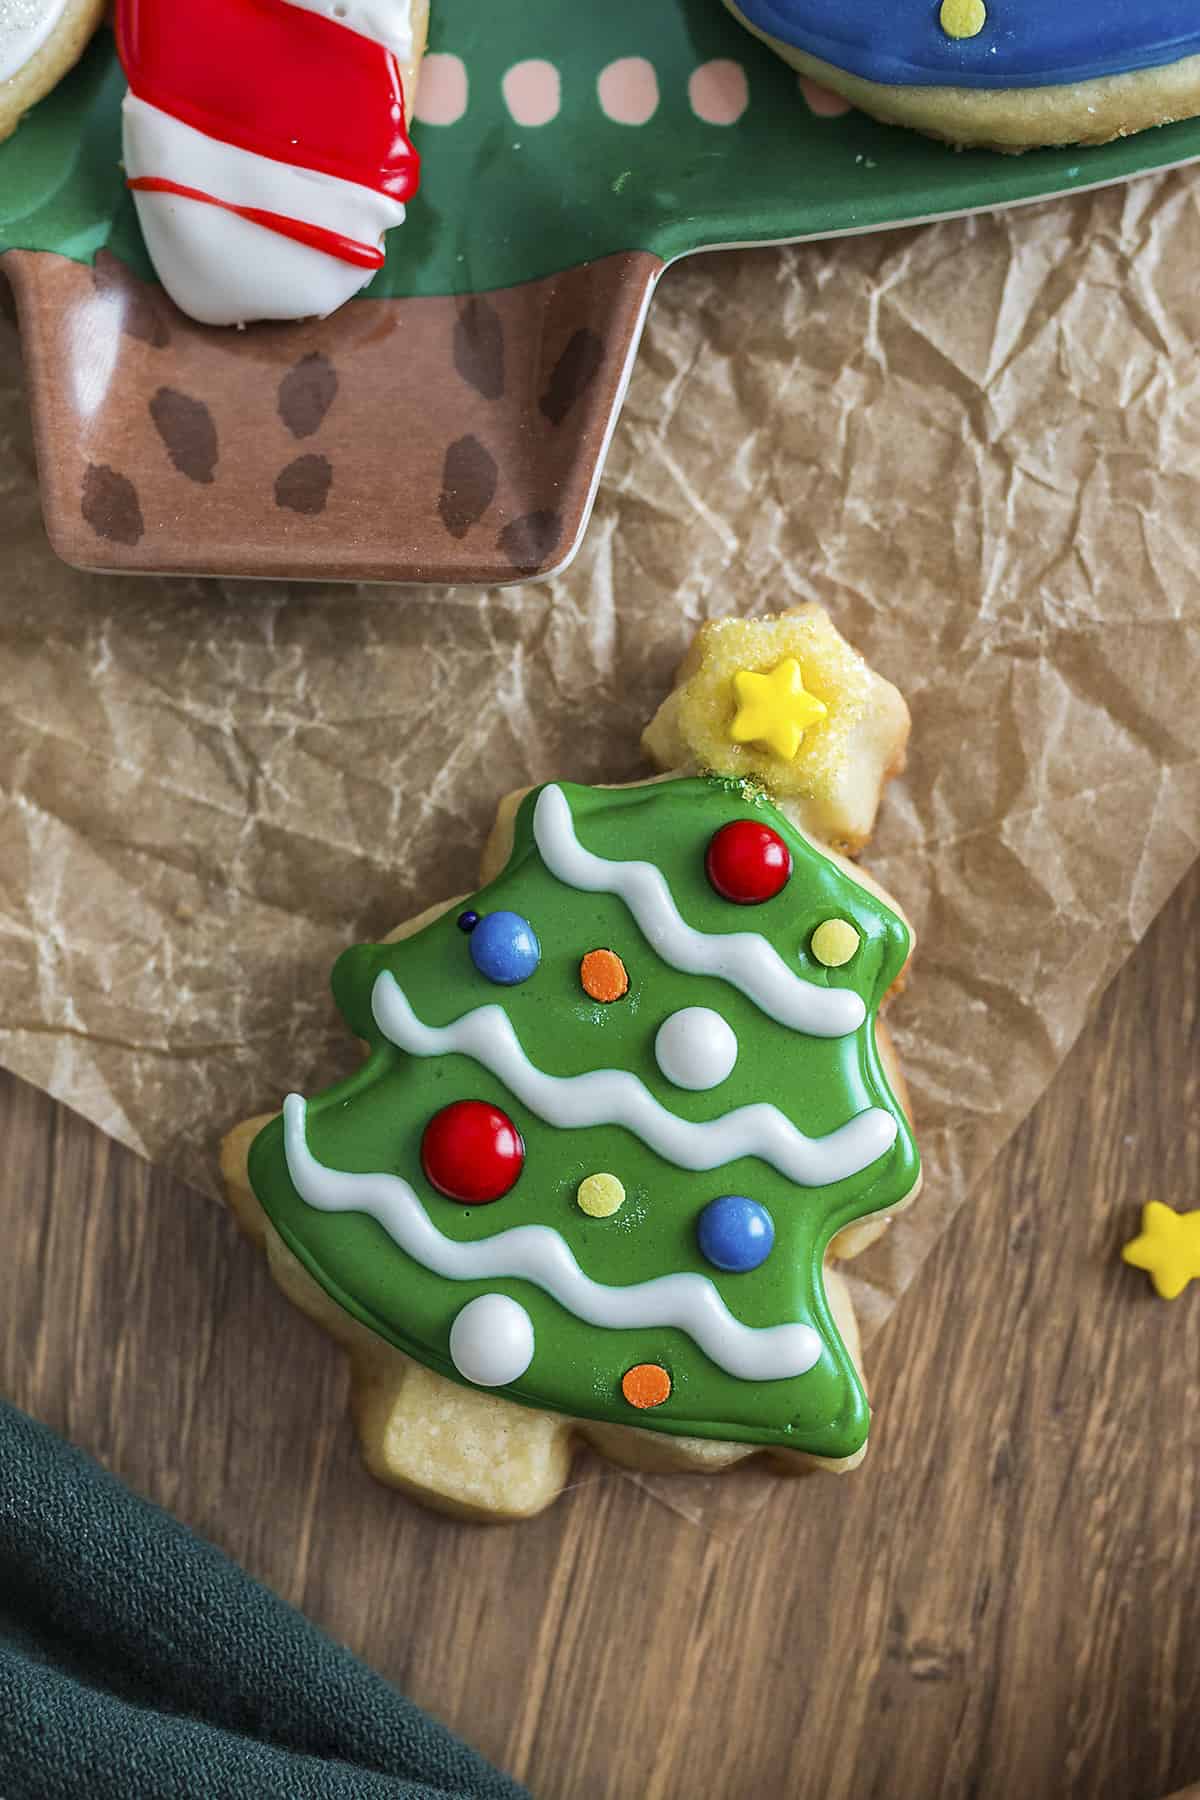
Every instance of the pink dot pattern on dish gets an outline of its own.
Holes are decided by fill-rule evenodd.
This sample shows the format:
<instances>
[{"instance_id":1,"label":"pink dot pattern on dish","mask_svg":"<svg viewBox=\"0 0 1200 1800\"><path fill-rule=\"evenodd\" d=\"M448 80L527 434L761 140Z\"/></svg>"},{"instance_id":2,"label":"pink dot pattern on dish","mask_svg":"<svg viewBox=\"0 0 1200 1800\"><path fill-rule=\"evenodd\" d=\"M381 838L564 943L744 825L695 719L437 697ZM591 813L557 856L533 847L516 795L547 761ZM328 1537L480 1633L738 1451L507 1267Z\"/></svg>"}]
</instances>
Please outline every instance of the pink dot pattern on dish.
<instances>
[{"instance_id":1,"label":"pink dot pattern on dish","mask_svg":"<svg viewBox=\"0 0 1200 1800\"><path fill-rule=\"evenodd\" d=\"M742 64L729 59L714 59L694 69L688 84L689 101L694 115L704 123L724 127L733 125L741 118L749 103L749 87Z\"/></svg>"},{"instance_id":2,"label":"pink dot pattern on dish","mask_svg":"<svg viewBox=\"0 0 1200 1800\"><path fill-rule=\"evenodd\" d=\"M818 84L805 75L800 75L799 86L804 99L809 109L815 116L828 118L839 117L853 110L851 103L842 96Z\"/></svg>"},{"instance_id":3,"label":"pink dot pattern on dish","mask_svg":"<svg viewBox=\"0 0 1200 1800\"><path fill-rule=\"evenodd\" d=\"M544 126L556 118L561 108L561 79L557 66L543 59L529 59L513 65L504 76L502 86L504 101L512 118L518 126L533 128Z\"/></svg>"},{"instance_id":4,"label":"pink dot pattern on dish","mask_svg":"<svg viewBox=\"0 0 1200 1800\"><path fill-rule=\"evenodd\" d=\"M606 116L614 123L633 126L643 125L651 119L659 104L658 79L652 64L643 57L629 57L615 60L604 69L598 79L597 90L601 107Z\"/></svg>"},{"instance_id":5,"label":"pink dot pattern on dish","mask_svg":"<svg viewBox=\"0 0 1200 1800\"><path fill-rule=\"evenodd\" d=\"M426 55L422 63L413 111L415 119L426 125L449 126L458 122L466 112L468 103L468 79L463 60L454 54L433 52Z\"/></svg>"}]
</instances>

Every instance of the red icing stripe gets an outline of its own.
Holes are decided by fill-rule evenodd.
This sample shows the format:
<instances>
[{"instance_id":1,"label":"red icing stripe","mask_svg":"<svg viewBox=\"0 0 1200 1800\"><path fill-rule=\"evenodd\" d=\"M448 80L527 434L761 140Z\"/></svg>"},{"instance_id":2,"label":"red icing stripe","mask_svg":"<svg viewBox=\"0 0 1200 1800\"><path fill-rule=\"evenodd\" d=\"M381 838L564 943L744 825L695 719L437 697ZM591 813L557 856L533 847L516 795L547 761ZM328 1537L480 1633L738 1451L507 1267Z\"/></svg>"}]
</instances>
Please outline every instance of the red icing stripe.
<instances>
[{"instance_id":1,"label":"red icing stripe","mask_svg":"<svg viewBox=\"0 0 1200 1800\"><path fill-rule=\"evenodd\" d=\"M362 243L327 228L264 209L233 203L165 178L143 177L129 180L127 186L133 191L161 192L219 207L262 227L356 266L374 270L383 266L386 257L380 248Z\"/></svg>"},{"instance_id":2,"label":"red icing stripe","mask_svg":"<svg viewBox=\"0 0 1200 1800\"><path fill-rule=\"evenodd\" d=\"M143 100L215 139L278 161L356 182L403 202L417 190L420 163L407 135L399 68L393 52L334 21L281 0L118 0L116 24L119 53L131 90Z\"/></svg>"}]
</instances>

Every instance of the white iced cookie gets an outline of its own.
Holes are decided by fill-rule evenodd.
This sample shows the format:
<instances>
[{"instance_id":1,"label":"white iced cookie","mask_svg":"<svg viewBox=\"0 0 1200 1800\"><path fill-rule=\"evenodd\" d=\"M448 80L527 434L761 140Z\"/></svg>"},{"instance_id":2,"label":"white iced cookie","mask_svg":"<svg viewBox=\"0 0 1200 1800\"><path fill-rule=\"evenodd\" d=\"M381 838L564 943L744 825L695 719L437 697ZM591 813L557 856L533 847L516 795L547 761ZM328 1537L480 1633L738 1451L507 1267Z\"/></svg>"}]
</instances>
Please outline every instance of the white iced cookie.
<instances>
[{"instance_id":1,"label":"white iced cookie","mask_svg":"<svg viewBox=\"0 0 1200 1800\"><path fill-rule=\"evenodd\" d=\"M0 0L0 141L12 134L25 113L77 62L102 17L105 0Z\"/></svg>"},{"instance_id":2,"label":"white iced cookie","mask_svg":"<svg viewBox=\"0 0 1200 1800\"><path fill-rule=\"evenodd\" d=\"M284 0L177 0L134 6L121 0L117 15L118 45L130 87L123 106L124 161L146 245L161 282L181 309L202 323L219 325L328 315L365 286L384 263L384 234L404 221L406 203L418 185L418 162L405 129L395 129L398 110L407 125L427 28L428 0Z\"/></svg>"}]
</instances>

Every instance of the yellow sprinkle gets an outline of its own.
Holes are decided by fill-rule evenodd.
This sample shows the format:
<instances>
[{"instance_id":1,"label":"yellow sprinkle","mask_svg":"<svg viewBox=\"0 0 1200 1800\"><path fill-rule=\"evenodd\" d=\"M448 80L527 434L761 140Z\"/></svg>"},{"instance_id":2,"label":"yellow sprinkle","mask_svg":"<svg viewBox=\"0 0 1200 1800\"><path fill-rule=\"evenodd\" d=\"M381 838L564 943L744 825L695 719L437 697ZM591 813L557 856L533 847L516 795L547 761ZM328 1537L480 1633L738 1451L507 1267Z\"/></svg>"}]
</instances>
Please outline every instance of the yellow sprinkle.
<instances>
[{"instance_id":1,"label":"yellow sprinkle","mask_svg":"<svg viewBox=\"0 0 1200 1800\"><path fill-rule=\"evenodd\" d=\"M983 0L942 0L940 11L940 21L942 29L951 38L961 40L975 37L982 31L987 19L987 10Z\"/></svg>"},{"instance_id":2,"label":"yellow sprinkle","mask_svg":"<svg viewBox=\"0 0 1200 1800\"><path fill-rule=\"evenodd\" d=\"M812 935L810 946L813 956L822 964L829 967L841 967L850 961L859 949L861 941L859 931L846 919L830 919L818 926Z\"/></svg>"},{"instance_id":3,"label":"yellow sprinkle","mask_svg":"<svg viewBox=\"0 0 1200 1800\"><path fill-rule=\"evenodd\" d=\"M1200 1280L1200 1210L1180 1214L1161 1202L1150 1202L1143 1209L1141 1234L1122 1247L1122 1256L1127 1263L1149 1273L1158 1295L1167 1300L1176 1298L1193 1279Z\"/></svg>"},{"instance_id":4,"label":"yellow sprinkle","mask_svg":"<svg viewBox=\"0 0 1200 1800\"><path fill-rule=\"evenodd\" d=\"M618 1211L626 1197L624 1186L616 1176L608 1173L599 1173L586 1177L577 1190L577 1202L585 1214L594 1218L608 1218Z\"/></svg>"},{"instance_id":5,"label":"yellow sprinkle","mask_svg":"<svg viewBox=\"0 0 1200 1800\"><path fill-rule=\"evenodd\" d=\"M761 743L786 760L793 760L799 752L806 730L826 717L827 706L805 688L801 666L795 658L785 658L766 674L743 668L735 673L733 682L737 709L730 731L730 737L736 744Z\"/></svg>"}]
</instances>

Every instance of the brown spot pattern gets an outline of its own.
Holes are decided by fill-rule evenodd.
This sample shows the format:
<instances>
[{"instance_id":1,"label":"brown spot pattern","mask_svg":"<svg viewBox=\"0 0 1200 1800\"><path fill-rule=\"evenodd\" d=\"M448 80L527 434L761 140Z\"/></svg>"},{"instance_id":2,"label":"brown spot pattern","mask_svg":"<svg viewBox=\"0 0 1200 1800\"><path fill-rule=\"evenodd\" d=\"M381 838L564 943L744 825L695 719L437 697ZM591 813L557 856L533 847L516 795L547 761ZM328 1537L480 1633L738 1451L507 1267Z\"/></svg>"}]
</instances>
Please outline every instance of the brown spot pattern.
<instances>
[{"instance_id":1,"label":"brown spot pattern","mask_svg":"<svg viewBox=\"0 0 1200 1800\"><path fill-rule=\"evenodd\" d=\"M174 467L189 480L203 484L212 483L218 459L218 440L216 427L209 409L204 403L176 390L164 386L159 388L148 403L151 417Z\"/></svg>"},{"instance_id":2,"label":"brown spot pattern","mask_svg":"<svg viewBox=\"0 0 1200 1800\"><path fill-rule=\"evenodd\" d=\"M562 533L562 522L559 513L549 510L537 510L513 521L498 535L498 545L516 570L533 574L542 569L558 546Z\"/></svg>"},{"instance_id":3,"label":"brown spot pattern","mask_svg":"<svg viewBox=\"0 0 1200 1800\"><path fill-rule=\"evenodd\" d=\"M545 391L539 401L539 410L555 426L561 425L574 405L595 378L604 360L604 343L596 332L584 327L576 330L556 363Z\"/></svg>"},{"instance_id":4,"label":"brown spot pattern","mask_svg":"<svg viewBox=\"0 0 1200 1800\"><path fill-rule=\"evenodd\" d=\"M301 359L282 379L279 386L277 402L280 418L290 433L298 439L310 436L318 430L335 399L338 389L338 378L334 366L326 356L319 352L312 352Z\"/></svg>"},{"instance_id":5,"label":"brown spot pattern","mask_svg":"<svg viewBox=\"0 0 1200 1800\"><path fill-rule=\"evenodd\" d=\"M455 368L462 378L486 399L493 400L500 398L505 389L505 365L503 327L496 310L482 297L472 297L461 307L455 324L453 351Z\"/></svg>"},{"instance_id":6,"label":"brown spot pattern","mask_svg":"<svg viewBox=\"0 0 1200 1800\"><path fill-rule=\"evenodd\" d=\"M85 472L81 500L81 514L96 534L110 542L131 546L137 544L144 534L145 528L136 489L131 481L118 471L107 465L88 464Z\"/></svg>"},{"instance_id":7,"label":"brown spot pattern","mask_svg":"<svg viewBox=\"0 0 1200 1800\"><path fill-rule=\"evenodd\" d=\"M463 538L471 527L483 517L495 499L499 471L494 457L474 435L467 435L451 443L446 453L438 511L446 530L457 539Z\"/></svg>"},{"instance_id":8,"label":"brown spot pattern","mask_svg":"<svg viewBox=\"0 0 1200 1800\"><path fill-rule=\"evenodd\" d=\"M92 271L92 279L96 292L102 295L117 294L121 298L120 328L126 335L159 349L167 347L172 336L164 312L164 300L155 290L136 280L121 261L107 249L97 252Z\"/></svg>"},{"instance_id":9,"label":"brown spot pattern","mask_svg":"<svg viewBox=\"0 0 1200 1800\"><path fill-rule=\"evenodd\" d=\"M315 516L321 513L326 505L332 481L332 466L326 457L310 453L295 459L280 472L275 483L275 498L277 506L308 516Z\"/></svg>"},{"instance_id":10,"label":"brown spot pattern","mask_svg":"<svg viewBox=\"0 0 1200 1800\"><path fill-rule=\"evenodd\" d=\"M661 264L648 253L618 254L573 271L488 294L357 301L325 320L223 331L195 324L111 256L94 268L48 254L16 251L0 259L17 299L42 461L42 499L55 548L82 566L203 573L214 568L275 577L489 583L527 580L562 564L582 529L624 362ZM81 411L78 358L91 354L113 365L97 405ZM82 317L90 324L84 339L72 323Z\"/></svg>"}]
</instances>

